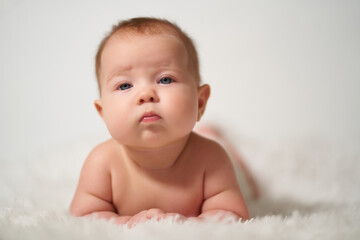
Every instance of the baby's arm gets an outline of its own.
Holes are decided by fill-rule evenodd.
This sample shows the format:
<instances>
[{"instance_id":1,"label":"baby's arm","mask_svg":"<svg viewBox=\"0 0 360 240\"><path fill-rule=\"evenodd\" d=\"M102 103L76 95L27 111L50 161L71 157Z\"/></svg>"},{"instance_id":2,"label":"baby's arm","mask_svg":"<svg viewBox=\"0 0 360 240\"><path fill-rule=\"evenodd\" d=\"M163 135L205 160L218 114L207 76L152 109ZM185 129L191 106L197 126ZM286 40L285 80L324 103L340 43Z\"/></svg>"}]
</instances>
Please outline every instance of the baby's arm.
<instances>
[{"instance_id":1,"label":"baby's arm","mask_svg":"<svg viewBox=\"0 0 360 240\"><path fill-rule=\"evenodd\" d=\"M90 216L95 214L99 218L109 219L114 217L118 218L119 216L116 212L116 210L112 203L111 179L109 162L106 158L107 155L100 145L91 152L85 161L81 173L77 189L70 207L70 213L75 216ZM119 221L127 219L123 219L116 219Z\"/></svg>"},{"instance_id":2,"label":"baby's arm","mask_svg":"<svg viewBox=\"0 0 360 240\"><path fill-rule=\"evenodd\" d=\"M247 207L238 185L235 173L231 162L228 156L222 147L216 143L212 143L211 150L212 148L211 155L207 161L207 167L205 171L204 188L204 200L199 218L204 218L215 215L220 217L233 216L237 218L241 218L243 221L249 219L249 215Z\"/></svg>"},{"instance_id":3,"label":"baby's arm","mask_svg":"<svg viewBox=\"0 0 360 240\"><path fill-rule=\"evenodd\" d=\"M81 171L79 183L70 207L70 211L71 215L79 217L81 216L108 219L112 219L117 224L127 224L130 228L136 224L153 218L160 219L171 216L174 217L179 214L165 214L161 209L153 209L145 210L133 216L121 216L116 213L116 209L112 203L112 189L110 169L110 164L109 160L112 157L107 157L108 151L104 150L103 145L100 145L91 152L85 161Z\"/></svg>"},{"instance_id":4,"label":"baby's arm","mask_svg":"<svg viewBox=\"0 0 360 240\"><path fill-rule=\"evenodd\" d=\"M137 223L156 217L160 219L167 216L159 209L150 209L139 213L133 216L121 216L116 213L116 209L112 203L112 189L109 159L112 157L107 157L108 152L103 149L102 144L92 151L85 161L81 171L79 183L70 207L70 213L74 216L80 216L93 217L107 219L112 219L117 224L128 224L129 227L133 226Z\"/></svg>"}]
</instances>

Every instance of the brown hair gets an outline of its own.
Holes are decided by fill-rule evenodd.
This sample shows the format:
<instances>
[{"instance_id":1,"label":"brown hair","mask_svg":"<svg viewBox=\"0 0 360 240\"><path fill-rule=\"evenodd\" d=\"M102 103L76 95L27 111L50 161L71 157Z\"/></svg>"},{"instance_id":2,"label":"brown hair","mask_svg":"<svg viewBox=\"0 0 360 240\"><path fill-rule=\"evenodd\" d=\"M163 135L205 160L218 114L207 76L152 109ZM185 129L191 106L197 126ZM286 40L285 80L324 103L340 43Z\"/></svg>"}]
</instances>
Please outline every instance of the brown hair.
<instances>
[{"instance_id":1,"label":"brown hair","mask_svg":"<svg viewBox=\"0 0 360 240\"><path fill-rule=\"evenodd\" d=\"M96 59L95 64L96 74L99 90L101 89L100 80L101 60L101 56L104 48L108 40L115 34L121 32L132 32L144 34L154 34L169 33L180 39L183 43L186 49L187 53L189 57L189 68L193 72L197 85L200 85L201 80L200 75L198 55L192 39L175 24L167 20L163 19L142 17L143 18L134 18L127 20L122 21L112 27L112 29L109 34L107 34L100 44L96 55Z\"/></svg>"}]
</instances>

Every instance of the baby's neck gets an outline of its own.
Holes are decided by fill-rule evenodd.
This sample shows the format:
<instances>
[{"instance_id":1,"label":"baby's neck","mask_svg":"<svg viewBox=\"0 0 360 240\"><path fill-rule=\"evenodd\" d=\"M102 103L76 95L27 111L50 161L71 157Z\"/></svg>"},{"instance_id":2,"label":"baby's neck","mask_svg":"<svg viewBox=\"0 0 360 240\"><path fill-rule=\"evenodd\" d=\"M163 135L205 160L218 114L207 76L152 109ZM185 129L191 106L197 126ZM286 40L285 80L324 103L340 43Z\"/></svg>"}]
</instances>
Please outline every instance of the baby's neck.
<instances>
[{"instance_id":1,"label":"baby's neck","mask_svg":"<svg viewBox=\"0 0 360 240\"><path fill-rule=\"evenodd\" d=\"M144 170L164 170L171 169L176 163L185 149L189 140L190 140L192 133L182 138L163 147L152 149L141 148L126 146L123 145L123 149L126 156L125 158L130 164L134 164L143 169Z\"/></svg>"}]
</instances>

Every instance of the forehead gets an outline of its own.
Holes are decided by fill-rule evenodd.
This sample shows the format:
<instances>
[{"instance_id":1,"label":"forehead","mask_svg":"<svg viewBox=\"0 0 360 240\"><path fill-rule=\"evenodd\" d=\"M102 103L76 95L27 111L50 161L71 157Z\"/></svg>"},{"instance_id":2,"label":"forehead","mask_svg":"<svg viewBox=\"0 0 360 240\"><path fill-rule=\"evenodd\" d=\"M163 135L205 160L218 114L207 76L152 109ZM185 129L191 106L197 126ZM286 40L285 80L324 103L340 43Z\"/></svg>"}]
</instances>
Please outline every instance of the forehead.
<instances>
[{"instance_id":1,"label":"forehead","mask_svg":"<svg viewBox=\"0 0 360 240\"><path fill-rule=\"evenodd\" d=\"M154 34L140 33L132 31L120 31L113 34L109 39L105 46L103 52L107 48L115 46L113 45L120 46L124 46L124 50L128 49L129 51L135 49L139 49L142 47L146 47L150 49L158 47L157 48L161 47L166 48L173 49L173 50L181 48L181 50L186 50L185 45L181 39L174 34L166 33L156 33Z\"/></svg>"},{"instance_id":2,"label":"forehead","mask_svg":"<svg viewBox=\"0 0 360 240\"><path fill-rule=\"evenodd\" d=\"M119 32L110 37L106 45L105 46L103 52L107 48L115 46L113 45L120 46L124 46L124 50L128 49L129 50L138 49L142 47L146 47L150 49L155 48L164 47L162 48L167 48L175 50L181 48L181 50L186 50L185 46L181 39L176 36L172 34L165 33L155 34L150 34L131 32Z\"/></svg>"},{"instance_id":3,"label":"forehead","mask_svg":"<svg viewBox=\"0 0 360 240\"><path fill-rule=\"evenodd\" d=\"M101 78L107 77L106 75L115 68L127 68L139 64L143 64L151 62L155 64L175 64L183 66L187 65L188 61L187 51L182 41L174 35L168 34L151 34L129 33L117 33L110 37L103 50L101 58Z\"/></svg>"}]
</instances>

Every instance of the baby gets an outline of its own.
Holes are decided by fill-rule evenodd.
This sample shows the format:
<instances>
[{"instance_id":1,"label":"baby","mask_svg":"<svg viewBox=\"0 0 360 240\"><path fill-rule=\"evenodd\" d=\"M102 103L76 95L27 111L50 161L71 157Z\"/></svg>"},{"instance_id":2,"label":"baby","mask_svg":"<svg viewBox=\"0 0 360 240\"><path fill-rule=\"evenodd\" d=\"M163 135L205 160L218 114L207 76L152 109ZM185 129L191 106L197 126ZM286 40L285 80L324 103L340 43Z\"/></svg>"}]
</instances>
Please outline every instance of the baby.
<instances>
[{"instance_id":1,"label":"baby","mask_svg":"<svg viewBox=\"0 0 360 240\"><path fill-rule=\"evenodd\" d=\"M200 220L215 216L221 218L229 216L244 220L249 218L248 209L238 185L232 164L225 150L217 143L193 132L194 125L203 116L211 88L207 84L201 85L197 53L191 39L176 25L165 20L152 18L136 18L118 23L101 43L96 58L96 71L101 99L95 100L95 107L107 126L112 138L95 147L84 162L76 192L70 207L70 213L75 216L95 216L99 218L112 219L115 223L132 225L153 218L159 219L176 216L180 220Z\"/></svg>"}]
</instances>

